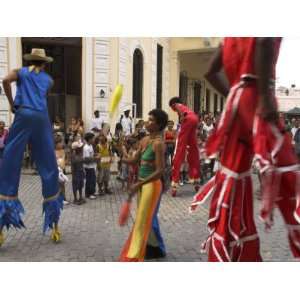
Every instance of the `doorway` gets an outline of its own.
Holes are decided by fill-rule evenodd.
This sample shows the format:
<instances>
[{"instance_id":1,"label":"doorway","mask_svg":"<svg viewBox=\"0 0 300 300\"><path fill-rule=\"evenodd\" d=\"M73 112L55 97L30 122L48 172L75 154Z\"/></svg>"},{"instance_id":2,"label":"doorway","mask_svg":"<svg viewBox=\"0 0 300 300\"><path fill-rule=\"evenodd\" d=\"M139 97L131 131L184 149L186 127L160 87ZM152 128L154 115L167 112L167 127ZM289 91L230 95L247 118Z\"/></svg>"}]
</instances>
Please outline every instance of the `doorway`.
<instances>
[{"instance_id":1,"label":"doorway","mask_svg":"<svg viewBox=\"0 0 300 300\"><path fill-rule=\"evenodd\" d=\"M64 124L65 130L70 122L72 117L82 118L82 113L81 109L82 105L81 89L82 73L82 38L78 37L71 38L65 37L24 37L22 40L22 56L26 53L30 53L32 48L41 48L45 49L47 55L53 57L54 61L53 63L47 65L46 70L48 74L54 79L54 85L49 94L48 99L48 105L49 115L52 122L54 121L55 117L59 117ZM23 65L26 66L27 61L23 61Z\"/></svg>"},{"instance_id":2,"label":"doorway","mask_svg":"<svg viewBox=\"0 0 300 300\"><path fill-rule=\"evenodd\" d=\"M156 108L162 109L162 91L163 73L163 48L161 45L157 44L157 63L156 86Z\"/></svg>"},{"instance_id":3,"label":"doorway","mask_svg":"<svg viewBox=\"0 0 300 300\"><path fill-rule=\"evenodd\" d=\"M143 66L144 68L143 55L140 49L135 49L133 56L133 101L136 105L136 116L133 117L142 118L143 116Z\"/></svg>"}]
</instances>

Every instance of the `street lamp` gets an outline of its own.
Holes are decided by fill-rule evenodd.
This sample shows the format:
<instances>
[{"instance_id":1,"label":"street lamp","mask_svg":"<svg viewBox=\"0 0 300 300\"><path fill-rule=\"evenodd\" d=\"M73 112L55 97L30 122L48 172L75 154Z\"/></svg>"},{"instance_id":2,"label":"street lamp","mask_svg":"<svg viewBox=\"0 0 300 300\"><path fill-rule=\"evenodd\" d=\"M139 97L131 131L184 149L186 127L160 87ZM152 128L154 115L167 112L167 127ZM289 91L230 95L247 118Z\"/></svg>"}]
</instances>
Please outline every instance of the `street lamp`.
<instances>
[{"instance_id":1,"label":"street lamp","mask_svg":"<svg viewBox=\"0 0 300 300\"><path fill-rule=\"evenodd\" d=\"M100 91L100 98L104 98L105 96L105 92L102 88Z\"/></svg>"}]
</instances>

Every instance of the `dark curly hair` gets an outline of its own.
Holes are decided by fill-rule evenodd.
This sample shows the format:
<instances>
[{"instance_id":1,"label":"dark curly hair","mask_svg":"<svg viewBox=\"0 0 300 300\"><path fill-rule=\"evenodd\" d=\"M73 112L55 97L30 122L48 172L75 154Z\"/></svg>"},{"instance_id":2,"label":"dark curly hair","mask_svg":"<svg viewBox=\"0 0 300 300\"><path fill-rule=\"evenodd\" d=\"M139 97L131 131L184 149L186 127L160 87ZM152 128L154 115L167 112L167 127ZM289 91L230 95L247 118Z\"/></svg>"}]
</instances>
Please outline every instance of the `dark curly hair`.
<instances>
[{"instance_id":1,"label":"dark curly hair","mask_svg":"<svg viewBox=\"0 0 300 300\"><path fill-rule=\"evenodd\" d=\"M152 116L156 119L155 120L159 127L159 130L162 131L166 128L168 121L168 114L164 111L160 109L153 109L147 114Z\"/></svg>"},{"instance_id":2,"label":"dark curly hair","mask_svg":"<svg viewBox=\"0 0 300 300\"><path fill-rule=\"evenodd\" d=\"M169 101L169 105L170 107L175 104L178 103L183 103L181 99L178 97L172 97Z\"/></svg>"},{"instance_id":3,"label":"dark curly hair","mask_svg":"<svg viewBox=\"0 0 300 300\"><path fill-rule=\"evenodd\" d=\"M94 138L94 134L89 132L85 134L84 139L88 142L92 139Z\"/></svg>"}]
</instances>

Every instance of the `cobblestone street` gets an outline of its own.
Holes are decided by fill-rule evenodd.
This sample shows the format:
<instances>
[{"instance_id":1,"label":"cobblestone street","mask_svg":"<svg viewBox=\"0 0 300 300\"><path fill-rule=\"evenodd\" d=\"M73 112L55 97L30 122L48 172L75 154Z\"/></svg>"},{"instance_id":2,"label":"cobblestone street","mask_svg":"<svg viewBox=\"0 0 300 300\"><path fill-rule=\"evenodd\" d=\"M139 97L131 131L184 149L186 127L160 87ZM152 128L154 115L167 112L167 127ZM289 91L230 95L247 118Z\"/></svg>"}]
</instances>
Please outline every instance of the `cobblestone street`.
<instances>
[{"instance_id":1,"label":"cobblestone street","mask_svg":"<svg viewBox=\"0 0 300 300\"><path fill-rule=\"evenodd\" d=\"M42 234L41 190L39 177L34 175L23 175L19 194L24 206L26 213L24 218L26 229L5 231L6 241L0 249L0 261L117 261L121 249L129 233L132 223L132 218L126 226L121 228L118 224L118 217L119 209L122 199L125 195L120 192L120 186L118 182L113 180L112 185L113 194L109 196L102 196L94 200L87 200L86 204L78 206L72 204L65 206L60 223L62 234L62 241L58 244L53 244L49 237L49 231L46 235ZM200 245L207 235L206 225L207 217L207 209L199 209L193 214L189 214L188 207L194 193L189 185L185 185L180 191L180 196L172 199L168 194L164 195L161 204L159 219L160 219L161 229L167 249L167 257L159 261L207 261L207 256L199 251ZM261 240L261 253L265 261L288 261L293 260L289 250L285 227L280 216L276 210L275 219L275 225L270 233L265 233L262 223L257 219L257 224ZM67 198L71 200L71 182L67 188ZM255 201L256 216L258 210L259 202Z\"/></svg>"}]
</instances>

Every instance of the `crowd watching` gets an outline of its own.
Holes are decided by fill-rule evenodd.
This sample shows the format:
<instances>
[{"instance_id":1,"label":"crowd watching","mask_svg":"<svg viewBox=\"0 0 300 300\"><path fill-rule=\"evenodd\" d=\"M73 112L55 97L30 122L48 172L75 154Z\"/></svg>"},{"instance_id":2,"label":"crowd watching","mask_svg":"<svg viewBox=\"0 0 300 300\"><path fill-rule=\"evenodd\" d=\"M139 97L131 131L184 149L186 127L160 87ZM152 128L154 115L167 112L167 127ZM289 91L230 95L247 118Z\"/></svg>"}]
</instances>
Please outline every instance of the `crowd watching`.
<instances>
[{"instance_id":1,"label":"crowd watching","mask_svg":"<svg viewBox=\"0 0 300 300\"><path fill-rule=\"evenodd\" d=\"M95 111L89 127L85 126L83 119L72 118L70 124L66 125L56 116L53 125L53 131L57 163L59 170L59 178L62 192L65 193L65 184L70 181L72 185L73 199L66 199L65 204L72 202L79 205L84 204L87 199L92 200L100 196L113 193L110 181L112 171L117 175L117 180L119 180L124 191L137 180L138 166L125 164L121 160L123 156L129 157L134 155L138 149L140 140L147 135L145 128L144 120L140 119L134 126L129 110L126 110L117 123L112 134L110 126L100 114L99 111ZM200 157L201 182L204 183L212 177L218 168L218 161L206 157L204 152L205 144L217 125L220 117L220 113L199 113L199 122L197 135ZM166 172L170 172L174 153L176 149L176 139L181 124L170 120L164 133L166 166ZM285 125L285 130L289 132L297 154L300 160L300 117L287 118L282 112L279 117ZM4 122L0 120L0 164L8 135L8 131ZM187 160L182 163L180 185L189 184ZM34 167L31 157L30 144L25 153L24 161L25 167ZM117 166L115 170L112 170L113 162Z\"/></svg>"}]
</instances>

